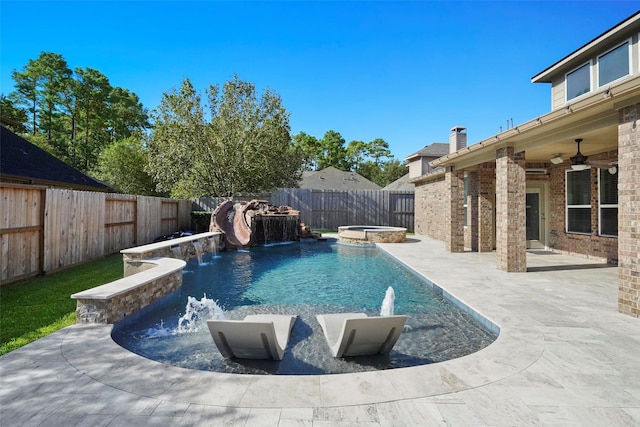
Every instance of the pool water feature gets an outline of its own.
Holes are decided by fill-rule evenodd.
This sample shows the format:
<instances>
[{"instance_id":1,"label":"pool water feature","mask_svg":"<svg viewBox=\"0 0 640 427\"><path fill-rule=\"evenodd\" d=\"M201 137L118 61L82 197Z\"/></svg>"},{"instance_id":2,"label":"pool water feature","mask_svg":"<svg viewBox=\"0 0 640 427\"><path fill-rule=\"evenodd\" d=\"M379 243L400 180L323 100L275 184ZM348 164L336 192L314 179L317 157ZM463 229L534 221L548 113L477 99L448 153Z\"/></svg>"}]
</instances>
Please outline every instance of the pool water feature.
<instances>
[{"instance_id":1,"label":"pool water feature","mask_svg":"<svg viewBox=\"0 0 640 427\"><path fill-rule=\"evenodd\" d=\"M262 246L240 251L226 251L214 257L207 253L200 264L197 260L190 260L185 268L182 288L115 326L112 335L115 341L127 349L150 359L186 368L231 373L303 375L358 372L406 367L433 363L460 357L480 350L495 340L496 334L488 330L465 311L456 306L422 278L377 248L343 245L330 240ZM370 316L378 316L389 287L394 288L394 313L408 315L407 325L390 354L339 359L332 357L315 315L325 313L364 312ZM225 311L221 314L228 319L241 319L250 314L294 314L298 316L283 361L224 359L215 346L206 325L206 319L219 314L209 301ZM190 327L184 330L184 316L196 303L209 307L207 314L191 316Z\"/></svg>"}]
</instances>

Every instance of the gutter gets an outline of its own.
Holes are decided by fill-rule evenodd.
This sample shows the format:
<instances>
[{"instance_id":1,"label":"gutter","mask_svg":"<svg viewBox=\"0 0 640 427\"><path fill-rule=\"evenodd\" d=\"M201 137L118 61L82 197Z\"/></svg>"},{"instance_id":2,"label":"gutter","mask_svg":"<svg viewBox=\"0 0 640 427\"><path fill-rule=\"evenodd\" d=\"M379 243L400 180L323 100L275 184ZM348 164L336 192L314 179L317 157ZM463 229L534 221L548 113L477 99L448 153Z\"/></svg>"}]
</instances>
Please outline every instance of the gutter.
<instances>
[{"instance_id":1,"label":"gutter","mask_svg":"<svg viewBox=\"0 0 640 427\"><path fill-rule=\"evenodd\" d=\"M514 146L517 141L516 137L523 137L525 133L557 122L580 113L584 113L597 107L603 108L610 104L612 109L619 109L622 101L637 96L640 91L640 76L636 75L629 78L625 81L613 88L604 87L591 95L572 104L566 104L563 108L559 108L539 117L519 125L450 154L441 157L430 162L431 167L443 167L455 165L456 161L470 159L475 155L487 154L491 149L491 155L495 158L494 151L499 148Z\"/></svg>"}]
</instances>

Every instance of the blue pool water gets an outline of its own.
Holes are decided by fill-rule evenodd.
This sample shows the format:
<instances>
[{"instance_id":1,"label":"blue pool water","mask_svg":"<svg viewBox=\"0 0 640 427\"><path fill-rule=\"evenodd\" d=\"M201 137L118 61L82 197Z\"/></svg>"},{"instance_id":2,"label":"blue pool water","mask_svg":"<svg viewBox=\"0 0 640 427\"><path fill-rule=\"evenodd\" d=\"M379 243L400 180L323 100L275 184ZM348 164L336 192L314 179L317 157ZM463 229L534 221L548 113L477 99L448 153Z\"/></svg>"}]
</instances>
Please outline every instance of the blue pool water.
<instances>
[{"instance_id":1,"label":"blue pool water","mask_svg":"<svg viewBox=\"0 0 640 427\"><path fill-rule=\"evenodd\" d=\"M201 265L195 260L189 261L185 270L181 289L136 315L121 322L114 328L113 337L120 345L147 358L185 368L234 373L303 375L354 372L405 367L433 363L467 355L486 347L497 337L444 297L421 278L377 248L348 246L330 240L258 247L245 251L227 251L215 256L206 254ZM393 350L387 355L336 359L331 356L320 327L315 318L316 314L342 312L364 312L371 316L379 315L382 301L389 286L395 290L395 313L408 315L407 325ZM248 314L271 313L298 315L284 359L278 362L221 358L206 325L206 319L216 315L211 300L215 300L227 319L241 319Z\"/></svg>"}]
</instances>

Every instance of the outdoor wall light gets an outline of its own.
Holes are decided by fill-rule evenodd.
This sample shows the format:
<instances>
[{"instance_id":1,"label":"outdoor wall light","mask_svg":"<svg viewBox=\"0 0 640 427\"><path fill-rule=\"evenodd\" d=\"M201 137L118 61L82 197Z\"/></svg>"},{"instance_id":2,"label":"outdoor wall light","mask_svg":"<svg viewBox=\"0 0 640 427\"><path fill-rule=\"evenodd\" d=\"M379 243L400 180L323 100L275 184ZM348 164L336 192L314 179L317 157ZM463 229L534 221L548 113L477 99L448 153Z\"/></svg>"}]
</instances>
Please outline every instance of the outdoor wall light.
<instances>
[{"instance_id":1,"label":"outdoor wall light","mask_svg":"<svg viewBox=\"0 0 640 427\"><path fill-rule=\"evenodd\" d=\"M613 166L609 168L608 169L609 174L614 175L618 172L617 166L613 165L615 166Z\"/></svg>"},{"instance_id":2,"label":"outdoor wall light","mask_svg":"<svg viewBox=\"0 0 640 427\"><path fill-rule=\"evenodd\" d=\"M554 156L550 158L550 162L553 164L557 165L563 163L564 159L562 158L560 154L555 154Z\"/></svg>"}]
</instances>

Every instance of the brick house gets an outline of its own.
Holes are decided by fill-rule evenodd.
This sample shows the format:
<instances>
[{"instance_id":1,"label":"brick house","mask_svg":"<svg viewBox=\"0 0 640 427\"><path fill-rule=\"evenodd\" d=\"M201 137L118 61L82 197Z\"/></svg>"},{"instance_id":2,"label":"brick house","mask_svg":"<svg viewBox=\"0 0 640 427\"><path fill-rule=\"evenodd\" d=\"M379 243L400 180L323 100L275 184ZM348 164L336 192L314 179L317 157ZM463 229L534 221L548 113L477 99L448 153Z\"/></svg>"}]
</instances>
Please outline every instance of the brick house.
<instances>
[{"instance_id":1,"label":"brick house","mask_svg":"<svg viewBox=\"0 0 640 427\"><path fill-rule=\"evenodd\" d=\"M640 11L605 32L533 77L532 83L551 83L551 111L467 147L465 128L458 126L450 130L450 153L431 162L430 166L437 169L409 177L415 185L415 232L444 241L449 252L461 252L468 248L474 251L496 251L497 268L509 272L526 272L526 249L545 249L587 257L618 264L619 311L640 318L640 116Z\"/></svg>"}]
</instances>

